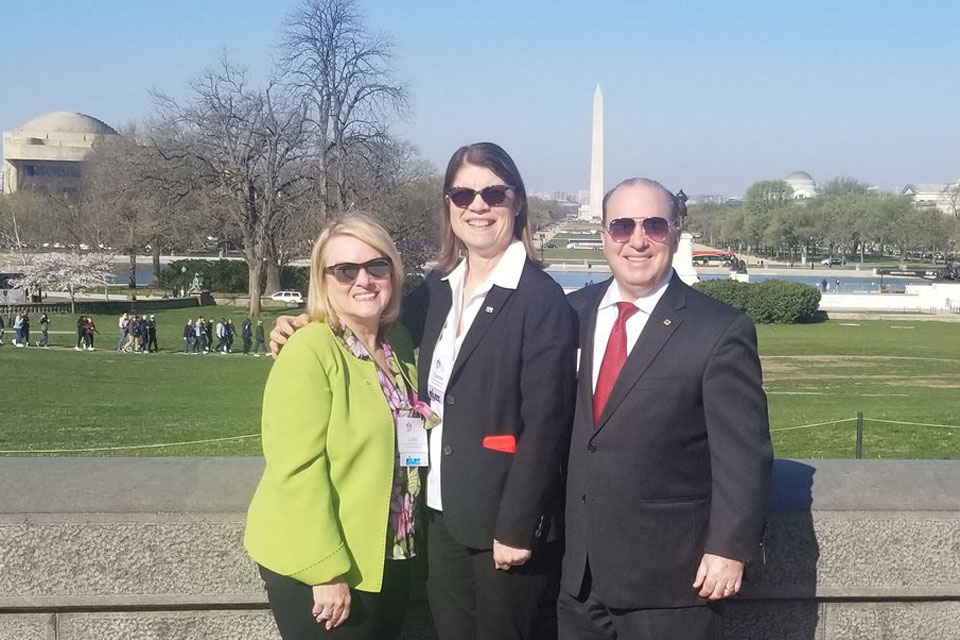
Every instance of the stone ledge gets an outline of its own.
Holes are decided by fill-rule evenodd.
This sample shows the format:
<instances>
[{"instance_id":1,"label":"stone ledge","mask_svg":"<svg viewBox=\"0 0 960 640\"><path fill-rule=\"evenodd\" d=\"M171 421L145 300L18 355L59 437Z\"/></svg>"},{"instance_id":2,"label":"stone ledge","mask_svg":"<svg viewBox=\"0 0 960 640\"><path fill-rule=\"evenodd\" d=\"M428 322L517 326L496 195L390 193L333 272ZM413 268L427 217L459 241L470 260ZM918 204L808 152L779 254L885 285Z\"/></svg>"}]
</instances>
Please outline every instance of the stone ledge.
<instances>
[{"instance_id":1,"label":"stone ledge","mask_svg":"<svg viewBox=\"0 0 960 640\"><path fill-rule=\"evenodd\" d=\"M0 640L57 640L56 631L56 622L54 614L0 614Z\"/></svg>"},{"instance_id":2,"label":"stone ledge","mask_svg":"<svg viewBox=\"0 0 960 640\"><path fill-rule=\"evenodd\" d=\"M0 470L0 610L0 639L57 640L108 638L276 637L274 626L265 607L265 596L255 569L240 544L246 508L262 470L262 461L254 458L5 458ZM728 638L744 639L830 640L852 638L959 637L960 589L960 461L802 461L780 460L775 462L765 565L751 565L743 593L728 609ZM425 604L417 602L413 638L432 638ZM62 613L69 608L84 608L90 612ZM236 629L238 635L224 635L224 629Z\"/></svg>"}]
</instances>

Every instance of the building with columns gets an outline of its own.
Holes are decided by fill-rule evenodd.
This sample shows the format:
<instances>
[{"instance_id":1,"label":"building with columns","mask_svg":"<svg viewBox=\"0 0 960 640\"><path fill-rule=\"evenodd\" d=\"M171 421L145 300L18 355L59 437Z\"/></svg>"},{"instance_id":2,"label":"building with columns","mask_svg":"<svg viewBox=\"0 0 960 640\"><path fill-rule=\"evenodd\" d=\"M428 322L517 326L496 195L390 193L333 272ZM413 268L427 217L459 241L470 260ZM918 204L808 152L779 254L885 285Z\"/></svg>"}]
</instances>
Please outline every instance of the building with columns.
<instances>
[{"instance_id":1,"label":"building with columns","mask_svg":"<svg viewBox=\"0 0 960 640\"><path fill-rule=\"evenodd\" d=\"M80 189L82 162L97 141L104 136L118 134L113 128L96 118L84 114L67 112L53 112L34 118L16 129L3 133L2 193L7 194L22 190L31 190L44 193L74 192Z\"/></svg>"}]
</instances>

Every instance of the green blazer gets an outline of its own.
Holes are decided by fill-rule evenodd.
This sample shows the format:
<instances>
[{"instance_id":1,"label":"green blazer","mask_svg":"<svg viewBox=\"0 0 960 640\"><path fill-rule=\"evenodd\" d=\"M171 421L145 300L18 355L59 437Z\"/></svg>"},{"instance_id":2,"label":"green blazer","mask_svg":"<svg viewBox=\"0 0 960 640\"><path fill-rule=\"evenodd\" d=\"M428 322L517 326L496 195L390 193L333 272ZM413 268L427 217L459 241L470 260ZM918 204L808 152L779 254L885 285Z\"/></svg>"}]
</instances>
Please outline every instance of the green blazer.
<instances>
[{"instance_id":1,"label":"green blazer","mask_svg":"<svg viewBox=\"0 0 960 640\"><path fill-rule=\"evenodd\" d=\"M325 322L314 322L291 336L273 366L265 388L262 415L262 442L266 467L249 509L243 543L253 559L268 569L314 586L343 574L350 587L369 592L380 592L387 544L387 532L395 459L395 430L393 416L379 384L376 363L355 357ZM399 324L389 331L388 338L405 379L413 390L417 383L412 342L406 330Z\"/></svg>"}]
</instances>

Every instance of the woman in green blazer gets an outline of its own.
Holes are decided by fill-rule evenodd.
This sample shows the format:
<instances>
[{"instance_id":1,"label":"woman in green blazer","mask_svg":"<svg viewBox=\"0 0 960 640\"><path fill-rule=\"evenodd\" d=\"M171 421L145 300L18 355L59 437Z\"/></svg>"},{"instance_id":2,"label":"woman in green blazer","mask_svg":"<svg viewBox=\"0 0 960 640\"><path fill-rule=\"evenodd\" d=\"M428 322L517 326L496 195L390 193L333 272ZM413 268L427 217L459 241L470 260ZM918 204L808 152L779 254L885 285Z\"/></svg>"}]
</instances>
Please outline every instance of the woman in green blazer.
<instances>
[{"instance_id":1,"label":"woman in green blazer","mask_svg":"<svg viewBox=\"0 0 960 640\"><path fill-rule=\"evenodd\" d=\"M293 337L274 364L265 388L262 417L262 439L266 468L249 509L244 543L260 569L280 633L285 640L322 637L353 638L389 638L398 636L405 610L410 558L416 557L420 486L417 466L401 466L396 428L423 429L431 417L428 408L417 400L413 345L403 326L393 324L398 317L403 271L397 252L387 233L375 221L357 215L335 221L322 232L313 248L308 309L312 323Z\"/></svg>"}]
</instances>

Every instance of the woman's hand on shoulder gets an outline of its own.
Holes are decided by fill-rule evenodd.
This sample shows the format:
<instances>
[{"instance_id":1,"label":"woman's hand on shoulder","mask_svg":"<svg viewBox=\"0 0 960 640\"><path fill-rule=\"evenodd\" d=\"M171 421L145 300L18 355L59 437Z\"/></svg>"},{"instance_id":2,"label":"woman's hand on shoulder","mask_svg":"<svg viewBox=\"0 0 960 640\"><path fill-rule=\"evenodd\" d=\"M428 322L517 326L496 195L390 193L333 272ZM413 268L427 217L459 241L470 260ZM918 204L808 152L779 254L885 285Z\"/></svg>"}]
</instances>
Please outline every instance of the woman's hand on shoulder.
<instances>
[{"instance_id":1,"label":"woman's hand on shoulder","mask_svg":"<svg viewBox=\"0 0 960 640\"><path fill-rule=\"evenodd\" d=\"M312 587L314 603L312 613L318 623L323 623L328 631L339 626L348 619L350 613L351 597L349 588L343 577L339 576L325 583Z\"/></svg>"},{"instance_id":2,"label":"woman's hand on shoulder","mask_svg":"<svg viewBox=\"0 0 960 640\"><path fill-rule=\"evenodd\" d=\"M269 345L272 357L276 358L282 347L294 332L310 323L309 315L305 313L297 316L282 315L277 318L273 328L269 335L270 342Z\"/></svg>"}]
</instances>

